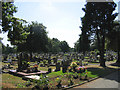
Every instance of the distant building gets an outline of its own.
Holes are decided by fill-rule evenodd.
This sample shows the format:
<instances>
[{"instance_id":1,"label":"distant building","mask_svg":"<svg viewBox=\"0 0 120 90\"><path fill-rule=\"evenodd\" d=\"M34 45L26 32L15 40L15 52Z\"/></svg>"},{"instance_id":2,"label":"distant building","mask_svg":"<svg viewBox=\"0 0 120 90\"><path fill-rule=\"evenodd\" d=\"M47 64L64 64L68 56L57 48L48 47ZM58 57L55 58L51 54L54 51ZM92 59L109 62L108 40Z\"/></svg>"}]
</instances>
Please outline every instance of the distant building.
<instances>
[{"instance_id":1,"label":"distant building","mask_svg":"<svg viewBox=\"0 0 120 90\"><path fill-rule=\"evenodd\" d=\"M120 0L118 3L118 14L119 12L118 16L118 20L120 20Z\"/></svg>"}]
</instances>

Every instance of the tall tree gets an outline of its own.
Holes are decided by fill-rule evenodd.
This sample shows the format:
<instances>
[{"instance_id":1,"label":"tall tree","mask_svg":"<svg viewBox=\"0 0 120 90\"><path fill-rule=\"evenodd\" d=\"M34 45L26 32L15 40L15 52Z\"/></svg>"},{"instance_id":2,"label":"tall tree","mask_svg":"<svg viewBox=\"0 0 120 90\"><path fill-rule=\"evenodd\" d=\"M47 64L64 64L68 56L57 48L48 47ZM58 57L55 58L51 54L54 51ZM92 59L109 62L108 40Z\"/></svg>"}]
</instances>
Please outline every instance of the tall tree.
<instances>
[{"instance_id":1,"label":"tall tree","mask_svg":"<svg viewBox=\"0 0 120 90\"><path fill-rule=\"evenodd\" d=\"M85 24L86 28L88 26L90 26L90 28L89 32L92 33L92 34L97 36L98 45L98 49L100 52L100 66L106 67L104 66L106 66L105 63L104 55L105 49L105 38L107 33L111 30L112 30L113 26L113 22L117 15L117 13L113 14L114 9L115 11L116 5L114 2L87 2L87 5L86 3L85 8L83 8L84 13L85 11L85 15L84 17L87 24Z\"/></svg>"},{"instance_id":2,"label":"tall tree","mask_svg":"<svg viewBox=\"0 0 120 90\"><path fill-rule=\"evenodd\" d=\"M29 52L31 56L32 59L32 53L35 52L39 52L37 53L43 52L47 52L48 48L47 50L48 40L48 38L46 30L46 28L43 24L36 22L31 22L33 23L29 25L27 30L26 33L28 30L28 34L29 32L31 33L27 35L27 38L25 40L27 41L23 43L18 45L18 50L20 51L24 51L22 50Z\"/></svg>"},{"instance_id":3,"label":"tall tree","mask_svg":"<svg viewBox=\"0 0 120 90\"><path fill-rule=\"evenodd\" d=\"M70 47L69 46L67 42L65 41L61 41L59 46L61 49L61 51L65 53L65 52L69 52Z\"/></svg>"},{"instance_id":4,"label":"tall tree","mask_svg":"<svg viewBox=\"0 0 120 90\"><path fill-rule=\"evenodd\" d=\"M2 45L2 53L5 54L15 53L16 52L16 48L14 47L10 47L8 43L6 47L3 43L1 43Z\"/></svg>"},{"instance_id":5,"label":"tall tree","mask_svg":"<svg viewBox=\"0 0 120 90\"><path fill-rule=\"evenodd\" d=\"M80 48L79 50L80 46L79 41L78 39L76 43L75 41L74 48L75 53L76 52L80 52Z\"/></svg>"},{"instance_id":6,"label":"tall tree","mask_svg":"<svg viewBox=\"0 0 120 90\"><path fill-rule=\"evenodd\" d=\"M60 46L59 48L60 42L57 38L53 38L51 41L52 47L51 46L52 52L53 53L57 53L61 51L61 50Z\"/></svg>"},{"instance_id":7,"label":"tall tree","mask_svg":"<svg viewBox=\"0 0 120 90\"><path fill-rule=\"evenodd\" d=\"M12 27L13 18L13 14L17 12L17 6L16 8L13 2L2 2L2 31L6 31L4 32L9 31L10 31Z\"/></svg>"},{"instance_id":8,"label":"tall tree","mask_svg":"<svg viewBox=\"0 0 120 90\"><path fill-rule=\"evenodd\" d=\"M14 15L13 14L17 12L17 8L14 4L14 2L2 2L2 31L4 32L8 32L8 36L9 40L10 41L12 45L18 45L20 43L24 42L25 35L22 34L26 32L24 32L24 28L23 24L27 23L25 20L14 17Z\"/></svg>"},{"instance_id":9,"label":"tall tree","mask_svg":"<svg viewBox=\"0 0 120 90\"><path fill-rule=\"evenodd\" d=\"M80 34L79 43L79 52L83 52L84 55L85 53L85 51L89 51L90 47L90 42L89 37L86 33L82 32L81 36Z\"/></svg>"},{"instance_id":10,"label":"tall tree","mask_svg":"<svg viewBox=\"0 0 120 90\"><path fill-rule=\"evenodd\" d=\"M120 64L120 25L119 21L114 21L114 27L112 31L107 34L107 38L108 40L107 45L107 49L111 49L115 51L117 51L118 55L118 59L117 59L116 63Z\"/></svg>"}]
</instances>

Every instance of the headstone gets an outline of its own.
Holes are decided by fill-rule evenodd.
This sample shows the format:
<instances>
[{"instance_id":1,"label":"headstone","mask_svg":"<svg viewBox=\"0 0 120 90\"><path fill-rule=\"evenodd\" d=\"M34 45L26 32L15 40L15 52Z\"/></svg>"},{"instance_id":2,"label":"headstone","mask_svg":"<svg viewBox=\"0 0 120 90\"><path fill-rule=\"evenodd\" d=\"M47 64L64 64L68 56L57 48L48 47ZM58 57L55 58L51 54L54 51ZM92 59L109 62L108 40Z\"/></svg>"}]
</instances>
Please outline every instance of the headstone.
<instances>
[{"instance_id":1,"label":"headstone","mask_svg":"<svg viewBox=\"0 0 120 90\"><path fill-rule=\"evenodd\" d=\"M57 58L53 58L54 64L58 63L57 62Z\"/></svg>"},{"instance_id":2,"label":"headstone","mask_svg":"<svg viewBox=\"0 0 120 90\"><path fill-rule=\"evenodd\" d=\"M83 61L84 59L84 55L82 53L81 58Z\"/></svg>"},{"instance_id":3,"label":"headstone","mask_svg":"<svg viewBox=\"0 0 120 90\"><path fill-rule=\"evenodd\" d=\"M20 53L18 61L18 71L21 71L22 70L21 66L22 68L22 63L23 57L22 53Z\"/></svg>"},{"instance_id":4,"label":"headstone","mask_svg":"<svg viewBox=\"0 0 120 90\"><path fill-rule=\"evenodd\" d=\"M7 57L9 56L5 55L4 58L4 60L7 60Z\"/></svg>"},{"instance_id":5,"label":"headstone","mask_svg":"<svg viewBox=\"0 0 120 90\"><path fill-rule=\"evenodd\" d=\"M51 62L51 55L49 55L48 59L48 63L50 66Z\"/></svg>"},{"instance_id":6,"label":"headstone","mask_svg":"<svg viewBox=\"0 0 120 90\"><path fill-rule=\"evenodd\" d=\"M52 72L52 68L48 68L48 73L51 73Z\"/></svg>"},{"instance_id":7,"label":"headstone","mask_svg":"<svg viewBox=\"0 0 120 90\"><path fill-rule=\"evenodd\" d=\"M66 56L63 57L62 66L62 72L65 73L66 72L69 65L69 61L67 60Z\"/></svg>"},{"instance_id":8,"label":"headstone","mask_svg":"<svg viewBox=\"0 0 120 90\"><path fill-rule=\"evenodd\" d=\"M82 60L79 60L79 65L82 66Z\"/></svg>"},{"instance_id":9,"label":"headstone","mask_svg":"<svg viewBox=\"0 0 120 90\"><path fill-rule=\"evenodd\" d=\"M11 58L8 58L8 63L11 63L12 62Z\"/></svg>"},{"instance_id":10,"label":"headstone","mask_svg":"<svg viewBox=\"0 0 120 90\"><path fill-rule=\"evenodd\" d=\"M56 63L56 70L54 71L60 71L60 62Z\"/></svg>"}]
</instances>

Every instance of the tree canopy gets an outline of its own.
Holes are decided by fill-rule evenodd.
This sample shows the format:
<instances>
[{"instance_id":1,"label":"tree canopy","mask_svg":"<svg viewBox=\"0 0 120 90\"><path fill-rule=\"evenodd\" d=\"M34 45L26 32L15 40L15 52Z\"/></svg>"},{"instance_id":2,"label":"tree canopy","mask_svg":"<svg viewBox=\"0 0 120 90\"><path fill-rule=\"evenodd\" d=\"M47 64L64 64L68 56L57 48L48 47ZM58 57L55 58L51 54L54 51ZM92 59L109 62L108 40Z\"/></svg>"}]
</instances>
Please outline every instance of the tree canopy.
<instances>
[{"instance_id":1,"label":"tree canopy","mask_svg":"<svg viewBox=\"0 0 120 90\"><path fill-rule=\"evenodd\" d=\"M65 52L69 52L70 47L69 46L67 42L65 41L61 41L59 47L60 45L61 51L65 53Z\"/></svg>"},{"instance_id":2,"label":"tree canopy","mask_svg":"<svg viewBox=\"0 0 120 90\"><path fill-rule=\"evenodd\" d=\"M4 32L8 32L8 39L11 43L13 45L18 45L20 43L24 42L25 35L22 34L25 33L24 30L24 25L23 24L27 23L25 20L14 17L14 15L13 14L17 12L17 8L14 4L13 2L2 2L2 31Z\"/></svg>"},{"instance_id":3,"label":"tree canopy","mask_svg":"<svg viewBox=\"0 0 120 90\"><path fill-rule=\"evenodd\" d=\"M87 34L91 36L91 38L95 36L96 34L98 43L97 46L98 44L98 49L100 52L100 66L103 66L104 68L105 64L104 54L105 48L105 40L106 34L112 30L113 26L113 22L117 15L117 13L113 13L114 9L115 11L116 5L114 2L86 2L88 3L84 6L86 7L82 9L85 13L84 17L82 19L83 24L82 25L83 29Z\"/></svg>"},{"instance_id":4,"label":"tree canopy","mask_svg":"<svg viewBox=\"0 0 120 90\"><path fill-rule=\"evenodd\" d=\"M28 52L40 52L38 53L43 52L47 52L48 37L47 35L46 28L43 24L36 22L32 22L32 24L28 25L28 28L26 32L29 32L28 36L27 34L26 42L18 45L18 50L23 51L24 50Z\"/></svg>"},{"instance_id":5,"label":"tree canopy","mask_svg":"<svg viewBox=\"0 0 120 90\"><path fill-rule=\"evenodd\" d=\"M107 49L113 50L118 52L118 58L117 63L120 63L120 25L119 21L114 21L114 27L112 31L107 34L107 40L108 38L107 45Z\"/></svg>"}]
</instances>

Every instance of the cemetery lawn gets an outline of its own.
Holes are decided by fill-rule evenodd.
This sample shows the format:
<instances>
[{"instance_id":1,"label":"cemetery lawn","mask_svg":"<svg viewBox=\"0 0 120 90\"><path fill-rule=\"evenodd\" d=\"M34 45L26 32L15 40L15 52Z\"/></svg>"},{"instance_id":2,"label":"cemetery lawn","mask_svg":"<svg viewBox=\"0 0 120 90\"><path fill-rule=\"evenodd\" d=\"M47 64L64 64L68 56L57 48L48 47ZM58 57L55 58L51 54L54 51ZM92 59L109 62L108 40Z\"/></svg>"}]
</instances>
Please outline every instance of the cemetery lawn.
<instances>
[{"instance_id":1,"label":"cemetery lawn","mask_svg":"<svg viewBox=\"0 0 120 90\"><path fill-rule=\"evenodd\" d=\"M22 77L15 76L8 73L3 73L2 76L2 87L5 88L30 88L34 87L34 85L26 86L28 83L28 81L22 79ZM87 74L90 80L91 79L97 77L103 77L109 74L118 70L118 67L116 66L108 66L104 68L99 66L100 65L89 65L85 66L87 67L88 74ZM57 84L56 79L57 78L61 78L62 82L61 84L64 85L62 86L68 85L68 78L66 76L67 73L62 73L62 71L57 71L59 72L54 72L47 74L48 78L49 76L50 86L56 87ZM74 84L79 84L85 81L86 80L79 80L79 78L77 79L73 79ZM39 70L47 71L48 69L48 67L39 67L38 66ZM12 69L18 68L17 67L16 63L15 65L11 65L11 67L13 67ZM54 69L57 67L53 66L50 66L50 68ZM1 63L4 65L6 65L6 63ZM73 74L75 73L70 73Z\"/></svg>"},{"instance_id":2,"label":"cemetery lawn","mask_svg":"<svg viewBox=\"0 0 120 90\"><path fill-rule=\"evenodd\" d=\"M28 87L25 85L27 85L27 81L21 79L23 78L20 77L16 77L18 76L11 75L7 73L6 74L2 74L2 88L32 88L32 86Z\"/></svg>"},{"instance_id":3,"label":"cemetery lawn","mask_svg":"<svg viewBox=\"0 0 120 90\"><path fill-rule=\"evenodd\" d=\"M99 66L89 66L88 69L88 74L87 74L89 79L95 78L98 77L103 77L111 73L116 71L118 69L116 67L112 68L114 67L108 67L104 68ZM51 82L51 86L55 87L57 85L57 81L56 83L55 81L57 77L60 78L61 78L62 82L62 84L63 86L68 85L68 79L66 78L66 74L68 73L62 73L62 71L57 71L59 72L53 72L48 74L48 76ZM79 78L77 79L73 79L74 84L79 84L84 82L86 80L79 80ZM75 73L70 73L73 74Z\"/></svg>"}]
</instances>

